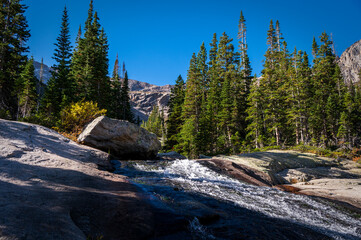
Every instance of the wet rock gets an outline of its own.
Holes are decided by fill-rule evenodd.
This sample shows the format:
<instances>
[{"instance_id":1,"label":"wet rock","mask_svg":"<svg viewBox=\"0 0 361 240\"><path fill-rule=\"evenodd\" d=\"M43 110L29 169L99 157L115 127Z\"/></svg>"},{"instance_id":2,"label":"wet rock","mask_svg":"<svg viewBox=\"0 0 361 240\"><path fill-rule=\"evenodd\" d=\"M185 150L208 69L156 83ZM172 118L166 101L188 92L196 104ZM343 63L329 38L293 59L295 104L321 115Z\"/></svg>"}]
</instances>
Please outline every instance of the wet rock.
<instances>
[{"instance_id":1,"label":"wet rock","mask_svg":"<svg viewBox=\"0 0 361 240\"><path fill-rule=\"evenodd\" d=\"M114 119L103 116L101 116L89 123L78 138L78 142L110 153L121 159L139 159L137 160L153 159L156 157L161 145L155 134L149 132L143 128L140 127L127 121Z\"/></svg>"},{"instance_id":2,"label":"wet rock","mask_svg":"<svg viewBox=\"0 0 361 240\"><path fill-rule=\"evenodd\" d=\"M201 154L199 155L199 159L208 159L212 158L212 157Z\"/></svg>"},{"instance_id":3,"label":"wet rock","mask_svg":"<svg viewBox=\"0 0 361 240\"><path fill-rule=\"evenodd\" d=\"M186 157L174 151L170 151L172 152L163 153L159 153L157 157L162 160L172 160L183 159L187 159Z\"/></svg>"},{"instance_id":4,"label":"wet rock","mask_svg":"<svg viewBox=\"0 0 361 240\"><path fill-rule=\"evenodd\" d=\"M250 153L238 155L228 156L218 156L211 159L217 159L229 161L239 166L245 166L249 169L252 169L265 174L259 175L263 180L272 185L277 185L282 184L290 182L286 180L280 175L276 174L286 169L309 168L323 167L327 167L338 166L337 162L333 159L329 158L319 157L314 154L295 152L297 151L292 151L270 150L272 151Z\"/></svg>"},{"instance_id":5,"label":"wet rock","mask_svg":"<svg viewBox=\"0 0 361 240\"><path fill-rule=\"evenodd\" d=\"M198 160L201 164L221 174L224 174L228 176L250 184L258 186L272 186L273 182L269 175L265 173L242 164L237 164L231 161L221 159L213 158L208 160L202 159Z\"/></svg>"}]
</instances>

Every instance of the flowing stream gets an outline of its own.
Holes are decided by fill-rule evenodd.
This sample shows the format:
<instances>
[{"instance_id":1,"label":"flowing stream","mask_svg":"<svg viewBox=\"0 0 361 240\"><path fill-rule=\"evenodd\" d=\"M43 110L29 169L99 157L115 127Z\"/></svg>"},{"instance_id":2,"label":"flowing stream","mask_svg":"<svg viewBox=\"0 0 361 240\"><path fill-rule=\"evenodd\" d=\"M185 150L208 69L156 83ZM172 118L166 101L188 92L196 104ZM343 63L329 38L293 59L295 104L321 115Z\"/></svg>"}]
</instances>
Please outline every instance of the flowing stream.
<instances>
[{"instance_id":1,"label":"flowing stream","mask_svg":"<svg viewBox=\"0 0 361 240\"><path fill-rule=\"evenodd\" d=\"M306 227L334 239L361 239L361 220L360 216L344 209L340 209L336 204L326 201L302 195L298 195L285 192L273 188L263 187L259 187L244 183L213 171L197 162L190 160L178 160L174 161L144 161L122 162L114 161L118 173L128 176L130 180L137 184L157 200L171 202L177 192L193 193L210 198L215 199L220 202L224 202L238 208L246 209L276 219L282 219L297 225Z\"/></svg>"}]
</instances>

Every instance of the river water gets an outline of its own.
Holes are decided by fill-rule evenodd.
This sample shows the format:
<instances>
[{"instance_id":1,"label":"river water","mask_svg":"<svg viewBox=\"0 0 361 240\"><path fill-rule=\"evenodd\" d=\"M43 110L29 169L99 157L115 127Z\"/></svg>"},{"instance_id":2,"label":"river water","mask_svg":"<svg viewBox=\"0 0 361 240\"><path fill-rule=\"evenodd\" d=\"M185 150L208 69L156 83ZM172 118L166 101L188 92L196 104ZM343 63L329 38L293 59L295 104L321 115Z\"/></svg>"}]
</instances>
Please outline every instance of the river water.
<instances>
[{"instance_id":1,"label":"river water","mask_svg":"<svg viewBox=\"0 0 361 240\"><path fill-rule=\"evenodd\" d=\"M289 226L301 226L311 230L313 232L317 232L332 239L361 239L361 220L360 216L327 201L314 198L308 196L292 194L268 187L259 187L247 184L218 173L202 165L196 161L190 160L176 160L174 161L136 161L124 162L114 161L117 173L128 176L130 180L145 190L153 199L155 204L170 203L168 205L175 206L179 194L195 194L198 196L202 196L207 199L213 199L228 206L233 206L234 209L245 209L249 212L259 214L277 222L292 224ZM211 233L209 239L217 239ZM199 226L201 230L207 228L207 226ZM247 226L247 222L243 222L243 226ZM241 216L245 212L239 212ZM248 235L251 239L253 235ZM189 224L195 224L194 221ZM197 201L204 201L197 199Z\"/></svg>"}]
</instances>

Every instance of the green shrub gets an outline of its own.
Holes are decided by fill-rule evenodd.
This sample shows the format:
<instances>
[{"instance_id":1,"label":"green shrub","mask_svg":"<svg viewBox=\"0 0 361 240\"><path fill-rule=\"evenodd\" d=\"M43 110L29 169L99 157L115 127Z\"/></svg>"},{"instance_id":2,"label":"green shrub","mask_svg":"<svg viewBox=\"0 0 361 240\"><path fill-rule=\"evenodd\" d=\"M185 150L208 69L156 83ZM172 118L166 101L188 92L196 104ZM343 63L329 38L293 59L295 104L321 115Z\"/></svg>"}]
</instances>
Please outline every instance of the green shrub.
<instances>
[{"instance_id":1,"label":"green shrub","mask_svg":"<svg viewBox=\"0 0 361 240\"><path fill-rule=\"evenodd\" d=\"M60 124L61 130L66 131L64 132L79 133L84 127L84 126L93 120L98 117L106 114L107 110L98 108L97 103L93 103L92 101L81 101L70 105L64 108L60 113L61 120Z\"/></svg>"}]
</instances>

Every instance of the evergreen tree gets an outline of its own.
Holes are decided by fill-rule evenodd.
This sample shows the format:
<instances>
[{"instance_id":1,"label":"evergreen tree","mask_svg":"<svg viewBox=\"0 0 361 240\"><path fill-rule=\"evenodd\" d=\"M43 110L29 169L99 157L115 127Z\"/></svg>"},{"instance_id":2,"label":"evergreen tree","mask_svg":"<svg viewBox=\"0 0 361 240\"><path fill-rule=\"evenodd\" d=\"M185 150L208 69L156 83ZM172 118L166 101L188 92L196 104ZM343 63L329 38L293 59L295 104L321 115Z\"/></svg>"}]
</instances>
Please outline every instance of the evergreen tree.
<instances>
[{"instance_id":1,"label":"evergreen tree","mask_svg":"<svg viewBox=\"0 0 361 240\"><path fill-rule=\"evenodd\" d=\"M182 107L184 103L185 91L185 84L183 79L180 74L177 79L174 87L172 88L168 105L169 106L168 119L166 123L166 127L167 129L166 133L166 137L165 150L173 150L175 145L179 144L178 138L178 134L180 131L183 122L182 117Z\"/></svg>"},{"instance_id":2,"label":"evergreen tree","mask_svg":"<svg viewBox=\"0 0 361 240\"><path fill-rule=\"evenodd\" d=\"M339 127L339 120L343 111L342 100L345 90L344 82L343 82L339 68L336 62L336 57L333 53L332 48L332 42L324 31L320 38L322 44L318 47L314 47L317 45L314 40L313 46L316 56L314 59L314 65L312 71L313 72L312 77L313 99L311 109L310 123L312 130L312 134L314 139L314 143L326 146L337 143L337 135Z\"/></svg>"},{"instance_id":3,"label":"evergreen tree","mask_svg":"<svg viewBox=\"0 0 361 240\"><path fill-rule=\"evenodd\" d=\"M25 45L30 36L30 32L28 29L27 21L24 14L27 7L21 3L21 0L13 0L11 1L1 1L0 10L0 86L0 113L8 117L15 119L17 115L18 106L17 105L17 97L15 93L15 83L26 63L26 56L24 54L29 48Z\"/></svg>"},{"instance_id":4,"label":"evergreen tree","mask_svg":"<svg viewBox=\"0 0 361 240\"><path fill-rule=\"evenodd\" d=\"M190 62L190 66L188 72L184 103L182 111L182 117L184 121L181 131L179 141L177 148L181 151L186 155L190 157L197 157L199 153L198 148L196 137L198 132L199 121L199 117L201 112L202 99L203 89L200 72L198 68L202 53L202 48L199 55L198 53L198 59L195 53L193 55Z\"/></svg>"},{"instance_id":5,"label":"evergreen tree","mask_svg":"<svg viewBox=\"0 0 361 240\"><path fill-rule=\"evenodd\" d=\"M227 151L234 150L234 147L232 143L232 137L236 132L236 126L238 119L232 116L238 116L238 107L237 105L238 101L234 99L236 99L240 93L239 90L239 79L237 78L237 74L236 67L239 63L239 56L234 51L234 47L232 43L232 39L228 37L226 33L222 34L218 47L217 58L218 73L220 77L220 82L221 90L219 102L220 102L220 110L217 117L218 121L219 135L217 141L219 148L223 149L223 151Z\"/></svg>"},{"instance_id":6,"label":"evergreen tree","mask_svg":"<svg viewBox=\"0 0 361 240\"><path fill-rule=\"evenodd\" d=\"M85 23L84 38L78 37L78 42L73 55L71 67L71 74L77 84L77 98L79 99L92 100L98 103L100 108L109 108L110 96L111 91L110 86L110 80L107 76L108 72L108 47L107 38L104 31L99 24L99 19L96 12L93 15L93 1L91 1L89 6L88 17Z\"/></svg>"},{"instance_id":7,"label":"evergreen tree","mask_svg":"<svg viewBox=\"0 0 361 240\"><path fill-rule=\"evenodd\" d=\"M294 130L295 143L297 144L309 142L308 122L310 109L309 107L312 100L311 84L310 80L311 76L311 70L309 65L308 56L305 52L297 51L296 47L292 56L292 60L291 65L289 69L289 81L286 85L287 89L287 97L286 101L288 105L287 113L288 115L288 124L291 125Z\"/></svg>"},{"instance_id":8,"label":"evergreen tree","mask_svg":"<svg viewBox=\"0 0 361 240\"><path fill-rule=\"evenodd\" d=\"M248 116L246 110L248 106L248 97L250 93L250 86L252 79L252 70L248 54L247 36L246 21L241 10L239 24L238 37L239 41L239 45L240 59L238 69L238 73L240 76L240 81L237 86L236 92L240 94L235 94L236 98L234 99L235 103L234 118L235 126L237 134L239 139L245 139L247 132L246 130L248 123L246 120Z\"/></svg>"},{"instance_id":9,"label":"evergreen tree","mask_svg":"<svg viewBox=\"0 0 361 240\"><path fill-rule=\"evenodd\" d=\"M265 103L265 95L261 92L262 88L260 86L261 80L255 75L250 87L250 93L248 97L248 104L247 113L248 115L247 120L249 123L247 126L247 132L248 132L247 136L256 148L260 148L264 147L265 143L264 113Z\"/></svg>"},{"instance_id":10,"label":"evergreen tree","mask_svg":"<svg viewBox=\"0 0 361 240\"><path fill-rule=\"evenodd\" d=\"M206 112L208 123L207 122L208 128L208 133L206 137L208 139L207 146L207 154L215 154L219 151L217 143L218 135L219 137L218 121L217 117L221 108L220 103L221 83L221 79L219 75L220 67L217 60L218 42L216 33L214 33L212 41L210 45L211 47L209 53L209 74L208 72L209 80L209 88L206 101Z\"/></svg>"},{"instance_id":11,"label":"evergreen tree","mask_svg":"<svg viewBox=\"0 0 361 240\"><path fill-rule=\"evenodd\" d=\"M117 54L116 59L114 65L112 77L112 88L110 108L110 116L117 119L122 119L122 118L123 108L122 110L123 105L122 101L121 92L122 87L121 86L121 79L119 75L119 63L118 56Z\"/></svg>"},{"instance_id":12,"label":"evergreen tree","mask_svg":"<svg viewBox=\"0 0 361 240\"><path fill-rule=\"evenodd\" d=\"M19 78L16 83L17 94L18 102L18 112L19 116L17 117L23 118L30 117L32 113L34 113L36 109L37 101L38 97L36 89L37 80L34 73L35 68L34 67L34 61L32 57L27 63Z\"/></svg>"},{"instance_id":13,"label":"evergreen tree","mask_svg":"<svg viewBox=\"0 0 361 240\"><path fill-rule=\"evenodd\" d=\"M288 58L288 54L285 41L281 42L281 35L278 20L275 29L271 20L267 38L268 48L265 55L266 59L264 64L263 75L260 84L261 90L267 97L265 100L264 113L265 111L264 119L267 132L270 136L268 138L270 144L275 144L279 146L284 143L282 141L286 139L287 126L286 125L286 115L285 96L286 96L284 84L287 80Z\"/></svg>"},{"instance_id":14,"label":"evergreen tree","mask_svg":"<svg viewBox=\"0 0 361 240\"><path fill-rule=\"evenodd\" d=\"M151 113L147 121L142 123L141 127L142 127L151 132L155 134L160 138L163 138L164 134L164 117L162 116L162 112L157 105L154 105Z\"/></svg>"},{"instance_id":15,"label":"evergreen tree","mask_svg":"<svg viewBox=\"0 0 361 240\"><path fill-rule=\"evenodd\" d=\"M124 76L123 83L121 89L121 94L122 110L122 114L121 119L126 120L127 120L130 122L134 122L134 116L131 110L130 99L129 94L129 90L128 75L126 70L125 74L125 78Z\"/></svg>"},{"instance_id":16,"label":"evergreen tree","mask_svg":"<svg viewBox=\"0 0 361 240\"><path fill-rule=\"evenodd\" d=\"M69 29L69 20L67 10L65 6L63 13L60 33L55 44L56 48L53 58L55 60L56 64L52 66L52 76L48 83L48 87L46 90L43 100L43 109L48 113L58 117L60 112L62 108L70 104L74 100L75 88L75 84L70 76L70 71L71 47Z\"/></svg>"}]
</instances>

